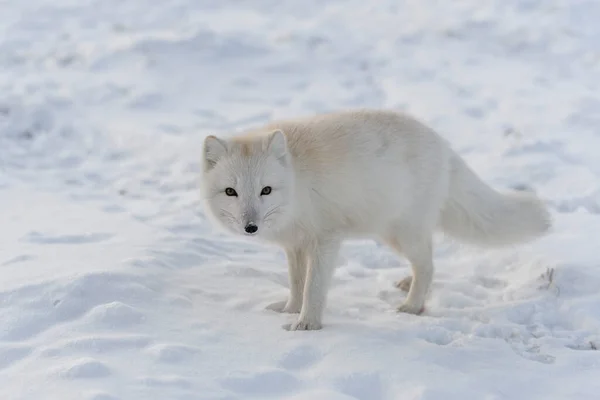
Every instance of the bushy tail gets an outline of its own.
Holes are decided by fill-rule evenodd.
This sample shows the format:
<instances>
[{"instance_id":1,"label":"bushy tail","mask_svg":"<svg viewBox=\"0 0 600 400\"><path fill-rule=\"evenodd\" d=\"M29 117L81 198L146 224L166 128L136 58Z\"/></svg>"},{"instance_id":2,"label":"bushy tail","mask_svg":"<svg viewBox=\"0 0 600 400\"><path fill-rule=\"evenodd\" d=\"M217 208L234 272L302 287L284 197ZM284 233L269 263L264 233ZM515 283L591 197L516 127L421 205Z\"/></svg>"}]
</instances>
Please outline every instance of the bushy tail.
<instances>
[{"instance_id":1,"label":"bushy tail","mask_svg":"<svg viewBox=\"0 0 600 400\"><path fill-rule=\"evenodd\" d=\"M527 192L499 193L484 183L456 153L451 160L451 172L449 192L449 197L441 213L440 224L443 231L456 239L480 245L497 246L502 246L526 242L545 234L550 228L552 224L550 214L540 200L534 195Z\"/></svg>"}]
</instances>

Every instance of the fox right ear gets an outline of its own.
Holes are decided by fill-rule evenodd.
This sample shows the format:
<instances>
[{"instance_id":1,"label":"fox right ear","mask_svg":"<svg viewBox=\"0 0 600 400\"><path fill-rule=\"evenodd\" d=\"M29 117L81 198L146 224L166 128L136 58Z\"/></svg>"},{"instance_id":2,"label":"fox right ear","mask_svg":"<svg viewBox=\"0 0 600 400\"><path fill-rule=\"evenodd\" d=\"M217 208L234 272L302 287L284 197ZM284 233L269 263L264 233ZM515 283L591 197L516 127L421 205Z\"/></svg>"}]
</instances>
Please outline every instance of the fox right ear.
<instances>
[{"instance_id":1,"label":"fox right ear","mask_svg":"<svg viewBox=\"0 0 600 400\"><path fill-rule=\"evenodd\" d=\"M220 158L227 154L227 143L213 135L210 135L205 138L204 143L204 165L205 171L212 169Z\"/></svg>"}]
</instances>

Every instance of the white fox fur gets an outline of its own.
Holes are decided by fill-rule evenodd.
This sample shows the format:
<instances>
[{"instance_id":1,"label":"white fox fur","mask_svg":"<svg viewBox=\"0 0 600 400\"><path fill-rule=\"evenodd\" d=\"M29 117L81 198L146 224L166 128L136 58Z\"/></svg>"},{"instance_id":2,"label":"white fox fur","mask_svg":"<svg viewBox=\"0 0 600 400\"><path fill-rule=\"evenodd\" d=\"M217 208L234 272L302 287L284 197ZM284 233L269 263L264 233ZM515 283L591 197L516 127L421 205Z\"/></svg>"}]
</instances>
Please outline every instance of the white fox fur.
<instances>
[{"instance_id":1,"label":"white fox fur","mask_svg":"<svg viewBox=\"0 0 600 400\"><path fill-rule=\"evenodd\" d=\"M268 309L289 313L299 313L298 321L285 327L291 330L320 330L329 286L341 242L349 238L371 238L382 241L407 258L412 267L413 277L403 281L400 286L409 289L406 301L398 307L399 311L416 314L423 311L434 270L432 258L432 235L438 228L447 234L464 241L482 245L505 245L522 243L547 233L551 225L549 213L533 194L521 192L500 194L480 180L477 176L437 133L411 117L391 111L360 110L333 113L276 122L228 139L207 136L204 143L202 190L209 215L229 231L244 235L252 235L283 246L288 260L290 292L287 300L270 305Z\"/></svg>"}]
</instances>

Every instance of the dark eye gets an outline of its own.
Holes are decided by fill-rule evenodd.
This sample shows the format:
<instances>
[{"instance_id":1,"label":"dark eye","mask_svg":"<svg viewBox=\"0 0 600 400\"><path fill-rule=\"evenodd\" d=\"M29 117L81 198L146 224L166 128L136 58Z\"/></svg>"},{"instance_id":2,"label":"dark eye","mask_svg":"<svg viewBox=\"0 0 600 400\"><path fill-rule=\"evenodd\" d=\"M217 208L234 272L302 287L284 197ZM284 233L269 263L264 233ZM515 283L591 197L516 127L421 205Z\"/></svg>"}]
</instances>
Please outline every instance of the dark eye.
<instances>
[{"instance_id":1,"label":"dark eye","mask_svg":"<svg viewBox=\"0 0 600 400\"><path fill-rule=\"evenodd\" d=\"M229 187L225 189L225 194L228 196L236 196L237 198L237 192L232 188Z\"/></svg>"},{"instance_id":2,"label":"dark eye","mask_svg":"<svg viewBox=\"0 0 600 400\"><path fill-rule=\"evenodd\" d=\"M272 189L270 186L266 186L262 189L261 194L262 195L269 195L271 193Z\"/></svg>"}]
</instances>

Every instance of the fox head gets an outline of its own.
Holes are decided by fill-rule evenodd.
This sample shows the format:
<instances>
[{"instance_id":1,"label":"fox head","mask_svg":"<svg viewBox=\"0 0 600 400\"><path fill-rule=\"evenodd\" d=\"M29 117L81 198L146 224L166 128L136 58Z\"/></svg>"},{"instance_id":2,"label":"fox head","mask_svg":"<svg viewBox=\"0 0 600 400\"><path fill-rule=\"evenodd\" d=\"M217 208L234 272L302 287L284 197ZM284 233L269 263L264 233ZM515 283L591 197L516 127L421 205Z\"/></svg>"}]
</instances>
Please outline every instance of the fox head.
<instances>
[{"instance_id":1,"label":"fox head","mask_svg":"<svg viewBox=\"0 0 600 400\"><path fill-rule=\"evenodd\" d=\"M202 191L209 216L227 230L234 233L245 235L253 235L267 239L276 237L278 230L288 223L292 212L294 191L294 175L286 138L281 130L276 130L267 135L254 137L235 138L227 140L211 135L204 140Z\"/></svg>"}]
</instances>

